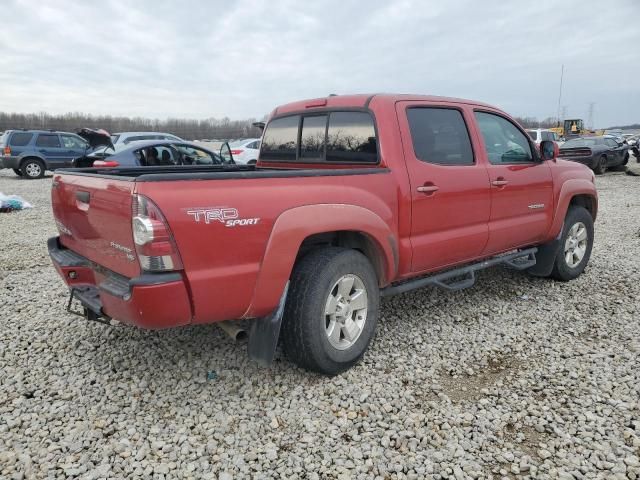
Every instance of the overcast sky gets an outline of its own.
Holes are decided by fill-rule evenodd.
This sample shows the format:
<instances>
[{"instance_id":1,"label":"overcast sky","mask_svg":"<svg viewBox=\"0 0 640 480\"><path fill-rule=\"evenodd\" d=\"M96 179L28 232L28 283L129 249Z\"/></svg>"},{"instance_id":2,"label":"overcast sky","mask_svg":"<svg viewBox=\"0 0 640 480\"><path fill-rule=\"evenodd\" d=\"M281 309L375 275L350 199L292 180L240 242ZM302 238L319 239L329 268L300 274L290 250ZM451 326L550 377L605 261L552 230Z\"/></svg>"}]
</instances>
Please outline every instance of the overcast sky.
<instances>
[{"instance_id":1,"label":"overcast sky","mask_svg":"<svg viewBox=\"0 0 640 480\"><path fill-rule=\"evenodd\" d=\"M640 0L510 1L501 0L395 1L187 1L62 1L2 0L0 36L0 111L64 113L70 111L156 118L261 117L280 103L338 93L398 92L454 96L490 102L517 116L556 117L561 64L565 65L562 101L569 117L588 118L589 102L595 102L594 121L596 127L640 122Z\"/></svg>"}]
</instances>

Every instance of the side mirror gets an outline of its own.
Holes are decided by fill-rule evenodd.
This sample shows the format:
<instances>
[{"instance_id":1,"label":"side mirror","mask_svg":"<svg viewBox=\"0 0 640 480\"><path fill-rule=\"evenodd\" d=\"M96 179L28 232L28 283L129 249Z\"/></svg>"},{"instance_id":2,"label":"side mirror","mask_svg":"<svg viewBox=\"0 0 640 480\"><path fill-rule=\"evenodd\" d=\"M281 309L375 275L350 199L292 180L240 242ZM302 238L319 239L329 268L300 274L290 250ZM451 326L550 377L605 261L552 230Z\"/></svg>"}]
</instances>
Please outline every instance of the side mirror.
<instances>
[{"instance_id":1,"label":"side mirror","mask_svg":"<svg viewBox=\"0 0 640 480\"><path fill-rule=\"evenodd\" d=\"M540 147L540 154L543 161L548 160L554 160L558 157L559 151L558 144L552 141L546 140L541 142Z\"/></svg>"},{"instance_id":2,"label":"side mirror","mask_svg":"<svg viewBox=\"0 0 640 480\"><path fill-rule=\"evenodd\" d=\"M223 160L225 163L229 163L231 164L235 163L233 159L233 156L229 145L227 141L221 145L219 152L220 156Z\"/></svg>"}]
</instances>

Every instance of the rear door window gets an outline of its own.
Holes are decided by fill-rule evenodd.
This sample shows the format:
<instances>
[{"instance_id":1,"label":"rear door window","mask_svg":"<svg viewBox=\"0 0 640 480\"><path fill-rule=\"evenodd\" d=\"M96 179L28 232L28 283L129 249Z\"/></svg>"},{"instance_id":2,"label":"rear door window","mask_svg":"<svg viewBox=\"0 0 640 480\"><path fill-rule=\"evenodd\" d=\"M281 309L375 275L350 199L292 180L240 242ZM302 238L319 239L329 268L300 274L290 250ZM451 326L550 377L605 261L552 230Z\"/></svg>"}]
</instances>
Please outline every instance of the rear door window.
<instances>
[{"instance_id":1,"label":"rear door window","mask_svg":"<svg viewBox=\"0 0 640 480\"><path fill-rule=\"evenodd\" d=\"M11 146L26 146L31 140L34 134L30 133L24 133L20 132L22 133L15 133L11 136L10 143Z\"/></svg>"},{"instance_id":2,"label":"rear door window","mask_svg":"<svg viewBox=\"0 0 640 480\"><path fill-rule=\"evenodd\" d=\"M409 123L413 146L416 157L420 160L425 162L443 165L474 165L474 157L469 134L461 112L455 109L445 108L414 107L407 110L407 116Z\"/></svg>"},{"instance_id":3,"label":"rear door window","mask_svg":"<svg viewBox=\"0 0 640 480\"><path fill-rule=\"evenodd\" d=\"M60 148L60 142L59 138L57 134L39 134L36 142L36 146L40 147L53 148Z\"/></svg>"},{"instance_id":4,"label":"rear door window","mask_svg":"<svg viewBox=\"0 0 640 480\"><path fill-rule=\"evenodd\" d=\"M326 159L329 162L362 163L378 163L376 134L373 119L369 113L365 112L330 112L327 134Z\"/></svg>"},{"instance_id":5,"label":"rear door window","mask_svg":"<svg viewBox=\"0 0 640 480\"><path fill-rule=\"evenodd\" d=\"M272 120L267 126L262 142L262 147L260 156L261 160L292 161L296 160L298 137L298 128L300 117L299 115L293 115Z\"/></svg>"}]
</instances>

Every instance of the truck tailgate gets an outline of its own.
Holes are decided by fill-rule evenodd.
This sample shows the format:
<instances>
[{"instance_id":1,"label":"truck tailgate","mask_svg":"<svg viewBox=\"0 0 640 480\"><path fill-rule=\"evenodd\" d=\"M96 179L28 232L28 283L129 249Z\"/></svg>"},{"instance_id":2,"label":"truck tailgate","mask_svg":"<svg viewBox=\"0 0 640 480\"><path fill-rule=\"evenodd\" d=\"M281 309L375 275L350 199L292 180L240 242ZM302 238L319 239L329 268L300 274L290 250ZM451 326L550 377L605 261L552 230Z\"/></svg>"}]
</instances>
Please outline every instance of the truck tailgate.
<instances>
[{"instance_id":1,"label":"truck tailgate","mask_svg":"<svg viewBox=\"0 0 640 480\"><path fill-rule=\"evenodd\" d=\"M52 187L52 205L54 217L59 231L61 244L101 266L128 277L134 277L140 274L133 238L131 220L132 198L135 182L118 179L61 173L54 176Z\"/></svg>"}]
</instances>

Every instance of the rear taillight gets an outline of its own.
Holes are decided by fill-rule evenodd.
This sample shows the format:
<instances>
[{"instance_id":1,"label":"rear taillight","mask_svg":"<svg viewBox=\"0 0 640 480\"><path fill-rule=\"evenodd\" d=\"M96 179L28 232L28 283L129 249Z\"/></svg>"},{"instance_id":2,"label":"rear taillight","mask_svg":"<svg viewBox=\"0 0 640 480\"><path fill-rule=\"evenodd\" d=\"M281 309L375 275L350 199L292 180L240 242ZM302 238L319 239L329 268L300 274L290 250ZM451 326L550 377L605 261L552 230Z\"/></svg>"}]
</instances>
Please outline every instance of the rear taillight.
<instances>
[{"instance_id":1,"label":"rear taillight","mask_svg":"<svg viewBox=\"0 0 640 480\"><path fill-rule=\"evenodd\" d=\"M93 167L118 167L119 165L120 164L116 161L110 160L104 161L106 160L95 160L93 163Z\"/></svg>"},{"instance_id":2,"label":"rear taillight","mask_svg":"<svg viewBox=\"0 0 640 480\"><path fill-rule=\"evenodd\" d=\"M11 154L11 148L9 146L5 146L3 150L3 151L4 156L10 156Z\"/></svg>"},{"instance_id":3,"label":"rear taillight","mask_svg":"<svg viewBox=\"0 0 640 480\"><path fill-rule=\"evenodd\" d=\"M242 149L238 149L234 150L231 150L231 154L233 155L237 155L241 154L244 150Z\"/></svg>"},{"instance_id":4,"label":"rear taillight","mask_svg":"<svg viewBox=\"0 0 640 480\"><path fill-rule=\"evenodd\" d=\"M142 270L153 272L179 270L183 268L181 260L172 234L164 217L158 207L149 199L141 195L134 195L132 209L132 227L134 243Z\"/></svg>"}]
</instances>

